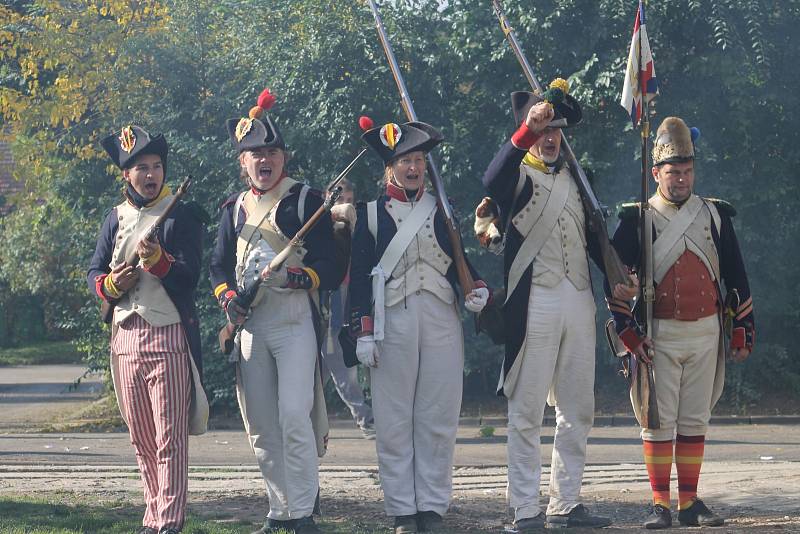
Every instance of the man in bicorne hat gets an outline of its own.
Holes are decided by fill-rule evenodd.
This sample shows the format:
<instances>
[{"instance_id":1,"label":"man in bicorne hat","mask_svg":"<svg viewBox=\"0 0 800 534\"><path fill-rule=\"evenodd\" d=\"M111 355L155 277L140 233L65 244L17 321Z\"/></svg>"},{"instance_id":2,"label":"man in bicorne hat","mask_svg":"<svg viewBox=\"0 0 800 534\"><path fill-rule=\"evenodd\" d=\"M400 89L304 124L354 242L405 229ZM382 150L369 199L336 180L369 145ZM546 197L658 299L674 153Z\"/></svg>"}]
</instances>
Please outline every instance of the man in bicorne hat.
<instances>
[{"instance_id":1,"label":"man in bicorne hat","mask_svg":"<svg viewBox=\"0 0 800 534\"><path fill-rule=\"evenodd\" d=\"M670 508L670 481L673 447L678 479L678 520L684 526L720 526L724 520L709 510L697 496L697 484L703 456L705 436L713 407L721 394L724 383L725 341L724 330L730 329L729 357L738 362L748 357L754 342L753 306L747 277L732 221L735 211L731 205L721 200L702 198L694 193L694 138L700 131L691 131L681 118L667 117L658 129L654 146L652 174L658 185L656 193L649 200L653 215L653 259L655 288L653 339L645 338L634 318L630 303L618 293L606 296L618 333L626 348L638 358L653 364L660 425L658 429L642 428L641 435L653 496L651 515L643 526L649 529L668 528L672 523ZM625 204L620 211L620 222L612 241L623 262L637 271L641 258L639 204ZM728 294L724 300L721 291L722 281ZM647 348L655 349L652 358ZM722 328L725 317L729 324Z\"/></svg>"},{"instance_id":2,"label":"man in bicorne hat","mask_svg":"<svg viewBox=\"0 0 800 534\"><path fill-rule=\"evenodd\" d=\"M508 297L503 309L506 334L506 350L497 394L508 397L508 500L514 511L514 527L521 533L545 527L602 527L611 524L610 518L592 516L579 501L587 440L594 416L595 313L587 253L602 270L598 241L586 230L585 215L577 186L561 155L561 129L578 124L583 116L578 102L568 94L568 82L557 78L543 96L518 91L512 94L513 116L519 128L495 156L483 178L484 185L499 207L503 218L507 220L504 270ZM544 513L538 504L541 469L540 438L545 402L555 406L557 419L552 457L548 507Z\"/></svg>"},{"instance_id":3,"label":"man in bicorne hat","mask_svg":"<svg viewBox=\"0 0 800 534\"><path fill-rule=\"evenodd\" d=\"M337 288L343 275L336 263L331 217L325 213L278 270L268 269L271 260L287 246L290 240L323 203L322 193L290 178L286 173L287 153L281 133L266 112L274 102L273 95L265 89L247 117L228 120L226 124L231 141L238 153L237 168L248 189L228 198L223 204L217 240L211 259L210 273L215 295L231 323L241 326L236 353L237 396L248 436L266 484L269 502L268 518L258 534L288 531L303 534L319 532L312 517L319 490L318 457L325 453L328 430L320 370L318 290ZM259 276L263 280L250 309L244 309L240 296Z\"/></svg>"},{"instance_id":4,"label":"man in bicorne hat","mask_svg":"<svg viewBox=\"0 0 800 534\"><path fill-rule=\"evenodd\" d=\"M125 200L110 211L102 227L88 271L89 287L100 299L117 302L113 316L111 349L113 382L121 412L128 426L144 486L146 511L138 534L177 534L183 526L188 482L188 434L202 434L206 428L208 407L200 380L202 366L199 325L194 303L202 256L202 216L185 204L177 204L151 240L144 237L174 197L165 181L168 146L162 134L152 136L138 126L129 126L103 140L101 145L120 169L126 185ZM126 258L133 249L138 253L139 262L128 266Z\"/></svg>"}]
</instances>

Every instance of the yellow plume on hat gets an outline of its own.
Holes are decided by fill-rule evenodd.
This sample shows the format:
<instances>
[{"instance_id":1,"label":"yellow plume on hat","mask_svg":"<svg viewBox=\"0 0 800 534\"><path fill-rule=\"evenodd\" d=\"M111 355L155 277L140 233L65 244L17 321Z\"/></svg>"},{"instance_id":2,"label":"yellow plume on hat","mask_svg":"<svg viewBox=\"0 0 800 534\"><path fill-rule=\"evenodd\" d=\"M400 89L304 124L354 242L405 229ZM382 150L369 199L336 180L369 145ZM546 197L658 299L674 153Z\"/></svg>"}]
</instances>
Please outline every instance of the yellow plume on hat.
<instances>
[{"instance_id":1,"label":"yellow plume on hat","mask_svg":"<svg viewBox=\"0 0 800 534\"><path fill-rule=\"evenodd\" d=\"M560 78L556 78L550 83L549 88L556 88L561 90L565 94L563 95L568 95L570 90L570 86L567 80Z\"/></svg>"}]
</instances>

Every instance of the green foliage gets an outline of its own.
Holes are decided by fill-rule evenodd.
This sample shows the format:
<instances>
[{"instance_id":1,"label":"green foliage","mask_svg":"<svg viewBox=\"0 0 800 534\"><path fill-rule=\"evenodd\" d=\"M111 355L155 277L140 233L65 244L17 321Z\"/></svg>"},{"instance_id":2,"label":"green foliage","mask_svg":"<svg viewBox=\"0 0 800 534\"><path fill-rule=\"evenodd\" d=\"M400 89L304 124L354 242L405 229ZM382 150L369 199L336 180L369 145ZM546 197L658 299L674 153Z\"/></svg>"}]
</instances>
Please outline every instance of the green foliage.
<instances>
[{"instance_id":1,"label":"green foliage","mask_svg":"<svg viewBox=\"0 0 800 534\"><path fill-rule=\"evenodd\" d=\"M17 212L1 221L0 278L15 294L30 294L43 301L48 327L68 333L97 368L107 363L107 334L97 323L95 298L89 294L83 277L104 212L120 200L120 186L98 146L99 138L132 121L166 134L171 146L168 179L175 183L188 172L199 178L190 194L216 220L220 201L239 189L238 168L223 125L226 118L243 116L266 85L279 97L272 113L294 155L289 165L290 174L318 186L326 184L360 148L357 116L367 113L377 123L404 120L396 89L365 3L328 0L275 0L268 5L254 0L140 1L133 10L127 2L37 0L0 7L0 109L4 130L13 144L18 174L32 194L18 201ZM796 358L778 362L792 345L791 333L800 318L800 300L796 264L800 226L797 216L798 110L792 96L800 83L796 26L800 16L800 1L672 0L648 4L648 28L662 91L653 108L655 121L677 114L704 132L698 147L698 193L730 200L740 213L735 220L750 277L759 321L755 362L730 369L734 390L753 397L770 385L769 376L800 371ZM381 13L420 119L440 127L447 140L435 154L459 218L467 252L491 286L503 283L499 258L482 252L471 235L473 205L485 194L479 180L492 156L513 131L508 94L528 87L487 3L463 0L384 1ZM506 3L507 14L530 61L543 84L560 75L584 107L584 124L568 133L581 163L594 172L597 196L608 205L635 198L639 189L639 138L618 102L636 2L613 0L549 0L545 2ZM235 406L232 366L216 351L216 331L223 321L206 279L197 290L204 338L206 383L217 405ZM470 320L465 321L467 394L494 391L502 352L483 336L475 337ZM361 199L377 195L382 166L374 157L352 174ZM611 382L616 363L598 343L598 375ZM206 251L212 246L216 227L207 227Z\"/></svg>"},{"instance_id":2,"label":"green foliage","mask_svg":"<svg viewBox=\"0 0 800 534\"><path fill-rule=\"evenodd\" d=\"M82 357L81 353L77 352L74 346L69 341L60 341L58 342L52 342L38 343L18 348L10 348L0 349L0 366L7 365L29 365L79 363Z\"/></svg>"}]
</instances>

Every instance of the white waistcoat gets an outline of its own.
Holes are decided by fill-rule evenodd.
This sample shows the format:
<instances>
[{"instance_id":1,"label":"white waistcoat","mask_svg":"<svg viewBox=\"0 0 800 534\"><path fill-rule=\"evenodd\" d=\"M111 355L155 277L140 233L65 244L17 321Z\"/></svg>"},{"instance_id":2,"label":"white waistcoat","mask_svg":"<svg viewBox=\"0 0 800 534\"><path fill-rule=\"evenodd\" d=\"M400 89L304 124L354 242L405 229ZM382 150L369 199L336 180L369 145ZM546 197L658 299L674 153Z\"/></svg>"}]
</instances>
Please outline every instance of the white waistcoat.
<instances>
[{"instance_id":1,"label":"white waistcoat","mask_svg":"<svg viewBox=\"0 0 800 534\"><path fill-rule=\"evenodd\" d=\"M435 211L433 211L413 239L392 272L385 286L385 306L388 307L401 302L406 295L427 291L432 293L447 304L453 303L455 299L454 290L445 276L452 260L440 247L436 239L434 228L434 219ZM391 199L384 205L398 228L410 214L414 204Z\"/></svg>"},{"instance_id":2,"label":"white waistcoat","mask_svg":"<svg viewBox=\"0 0 800 534\"><path fill-rule=\"evenodd\" d=\"M119 324L136 312L153 326L165 326L180 322L180 317L176 307L166 292L159 278L140 268L138 282L120 300L114 313L114 323ZM128 253L136 248L137 244L167 206L172 198L169 194L154 206L139 209L127 202L117 205L118 229L110 266L112 268L123 262Z\"/></svg>"},{"instance_id":3,"label":"white waistcoat","mask_svg":"<svg viewBox=\"0 0 800 534\"><path fill-rule=\"evenodd\" d=\"M582 205L578 190L566 167L562 168L556 175L545 173L523 164L521 168L533 183L533 193L528 204L513 217L512 223L524 238L531 232L544 231L537 225L556 180L569 180L569 190L566 203L559 216L556 224L533 262L532 283L547 287L555 287L565 276L579 290L588 289L590 280L585 239L585 219Z\"/></svg>"}]
</instances>

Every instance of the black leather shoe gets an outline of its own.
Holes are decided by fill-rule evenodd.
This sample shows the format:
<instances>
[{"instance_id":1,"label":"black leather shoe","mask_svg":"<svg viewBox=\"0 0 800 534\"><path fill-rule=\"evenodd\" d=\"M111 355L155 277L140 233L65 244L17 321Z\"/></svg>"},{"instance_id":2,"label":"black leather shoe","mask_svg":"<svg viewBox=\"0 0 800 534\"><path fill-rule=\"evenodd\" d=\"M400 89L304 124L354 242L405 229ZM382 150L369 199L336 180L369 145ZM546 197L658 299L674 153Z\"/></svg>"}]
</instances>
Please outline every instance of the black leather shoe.
<instances>
[{"instance_id":1,"label":"black leather shoe","mask_svg":"<svg viewBox=\"0 0 800 534\"><path fill-rule=\"evenodd\" d=\"M410 534L417 533L418 529L416 515L406 515L402 516L396 516L394 522L394 534Z\"/></svg>"},{"instance_id":2,"label":"black leather shoe","mask_svg":"<svg viewBox=\"0 0 800 534\"><path fill-rule=\"evenodd\" d=\"M660 504L652 505L650 515L643 525L645 529L661 529L670 528L672 525L672 517L669 509Z\"/></svg>"},{"instance_id":3,"label":"black leather shoe","mask_svg":"<svg viewBox=\"0 0 800 534\"><path fill-rule=\"evenodd\" d=\"M561 515L546 515L546 524L547 528L573 528L577 527L592 528L599 528L606 527L612 524L612 520L606 517L590 515L588 511L582 504L579 504L567 514Z\"/></svg>"},{"instance_id":4,"label":"black leather shoe","mask_svg":"<svg viewBox=\"0 0 800 534\"><path fill-rule=\"evenodd\" d=\"M515 521L513 525L514 529L520 534L541 530L545 528L546 521L544 512L540 512L537 516L530 518L526 518Z\"/></svg>"},{"instance_id":5,"label":"black leather shoe","mask_svg":"<svg viewBox=\"0 0 800 534\"><path fill-rule=\"evenodd\" d=\"M173 527L163 527L159 530L158 534L179 534L180 532L179 528Z\"/></svg>"},{"instance_id":6,"label":"black leather shoe","mask_svg":"<svg viewBox=\"0 0 800 534\"><path fill-rule=\"evenodd\" d=\"M278 520L270 518L267 518L263 527L256 531L254 531L250 534L274 534L282 531L290 533L294 531L296 520Z\"/></svg>"},{"instance_id":7,"label":"black leather shoe","mask_svg":"<svg viewBox=\"0 0 800 534\"><path fill-rule=\"evenodd\" d=\"M702 500L695 498L693 504L688 508L684 510L680 510L678 514L678 519L681 525L686 526L721 526L725 523L723 518L715 514L706 507Z\"/></svg>"},{"instance_id":8,"label":"black leather shoe","mask_svg":"<svg viewBox=\"0 0 800 534\"><path fill-rule=\"evenodd\" d=\"M309 516L296 520L293 532L296 534L320 534L321 532L317 526L312 516Z\"/></svg>"},{"instance_id":9,"label":"black leather shoe","mask_svg":"<svg viewBox=\"0 0 800 534\"><path fill-rule=\"evenodd\" d=\"M425 532L441 530L443 527L443 517L434 511L422 511L417 513L416 517L418 532Z\"/></svg>"},{"instance_id":10,"label":"black leather shoe","mask_svg":"<svg viewBox=\"0 0 800 534\"><path fill-rule=\"evenodd\" d=\"M135 534L158 534L158 530L154 528L150 527L143 526L136 530Z\"/></svg>"}]
</instances>

